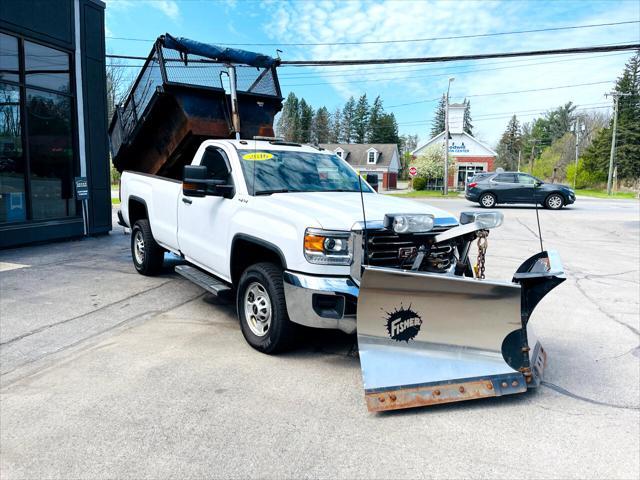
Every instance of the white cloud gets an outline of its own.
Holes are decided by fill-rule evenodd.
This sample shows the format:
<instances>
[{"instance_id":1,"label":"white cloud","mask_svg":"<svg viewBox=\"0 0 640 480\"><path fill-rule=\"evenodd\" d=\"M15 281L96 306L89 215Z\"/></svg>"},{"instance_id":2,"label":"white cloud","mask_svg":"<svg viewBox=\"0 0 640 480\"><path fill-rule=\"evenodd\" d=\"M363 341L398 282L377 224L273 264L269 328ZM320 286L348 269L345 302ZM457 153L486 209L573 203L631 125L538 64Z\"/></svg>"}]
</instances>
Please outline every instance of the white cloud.
<instances>
[{"instance_id":1,"label":"white cloud","mask_svg":"<svg viewBox=\"0 0 640 480\"><path fill-rule=\"evenodd\" d=\"M264 6L270 19L264 31L273 41L285 43L309 43L386 41L532 29L542 26L557 26L614 22L638 18L638 6L633 2L607 3L591 9L579 8L571 10L571 5L561 2L551 6L561 10L554 12L530 2L402 2L386 0L378 2L351 1L295 2L275 2ZM557 59L545 57L503 61L512 68L498 70L500 60L461 64L447 64L400 67L317 68L314 75L301 75L291 68L280 68L282 86L324 82L339 95L335 105L326 105L331 109L351 95L367 93L370 98L382 93L386 106L438 97L446 87L448 75L457 77L451 89L454 97L484 93L531 89L616 79L629 55L589 54L579 60L537 65L528 65ZM385 58L457 55L484 52L518 51L611 43L638 40L637 23L625 26L537 33L495 37L404 43L341 45L284 46L283 59L326 59ZM604 101L602 94L609 89L610 85L595 85L591 87L543 91L501 96L471 97L472 113L477 117L476 132L491 144L497 140L507 122L504 118L490 120L482 115L498 112L514 112L551 108L571 100L580 104L591 104ZM394 110L400 122L417 120L414 108ZM428 102L418 120L432 119L434 104ZM425 137L430 125L400 130ZM451 73L455 70L496 69L475 73ZM293 90L320 88L291 86ZM343 77L335 72L346 72Z\"/></svg>"},{"instance_id":2,"label":"white cloud","mask_svg":"<svg viewBox=\"0 0 640 480\"><path fill-rule=\"evenodd\" d=\"M139 7L150 7L158 10L173 20L178 20L180 17L180 10L178 4L175 0L105 0L107 5L107 13L109 13L110 9L121 12Z\"/></svg>"}]
</instances>

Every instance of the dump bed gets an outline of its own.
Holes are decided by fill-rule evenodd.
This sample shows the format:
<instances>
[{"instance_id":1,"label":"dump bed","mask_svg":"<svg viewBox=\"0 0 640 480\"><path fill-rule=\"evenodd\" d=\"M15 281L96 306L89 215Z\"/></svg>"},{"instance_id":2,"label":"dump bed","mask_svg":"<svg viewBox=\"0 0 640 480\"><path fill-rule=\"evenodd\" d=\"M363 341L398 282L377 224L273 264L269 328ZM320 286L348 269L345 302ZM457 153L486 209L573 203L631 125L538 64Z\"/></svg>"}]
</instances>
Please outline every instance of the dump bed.
<instances>
[{"instance_id":1,"label":"dump bed","mask_svg":"<svg viewBox=\"0 0 640 480\"><path fill-rule=\"evenodd\" d=\"M274 135L273 126L274 117L282 107L282 98L276 72L277 61L251 52L232 50L171 37L166 35L157 40L124 102L117 107L109 127L113 164L120 171L129 170L175 178L180 178L182 166L191 162L197 148L204 139L217 138L234 138L236 132L233 127L229 77L230 66L234 66L237 89L237 105L243 138Z\"/></svg>"}]
</instances>

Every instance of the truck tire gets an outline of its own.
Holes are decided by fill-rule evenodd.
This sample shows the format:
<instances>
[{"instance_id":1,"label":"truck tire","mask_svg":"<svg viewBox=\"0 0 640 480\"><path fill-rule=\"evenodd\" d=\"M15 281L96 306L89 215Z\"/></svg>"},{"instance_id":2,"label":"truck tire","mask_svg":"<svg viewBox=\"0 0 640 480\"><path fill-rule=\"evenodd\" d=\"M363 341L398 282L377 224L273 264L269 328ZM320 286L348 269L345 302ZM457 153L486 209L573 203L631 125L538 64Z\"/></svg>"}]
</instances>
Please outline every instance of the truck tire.
<instances>
[{"instance_id":1,"label":"truck tire","mask_svg":"<svg viewBox=\"0 0 640 480\"><path fill-rule=\"evenodd\" d=\"M139 274L150 276L155 275L161 271L164 257L164 249L157 244L153 237L148 219L141 219L136 222L133 227L131 233L131 251L133 263Z\"/></svg>"},{"instance_id":2,"label":"truck tire","mask_svg":"<svg viewBox=\"0 0 640 480\"><path fill-rule=\"evenodd\" d=\"M295 335L296 326L289 319L286 307L283 282L283 271L281 267L273 263L264 262L249 266L242 275L238 284L237 293L237 309L243 335L247 342L258 351L269 354L277 353L288 349L292 346Z\"/></svg>"}]
</instances>

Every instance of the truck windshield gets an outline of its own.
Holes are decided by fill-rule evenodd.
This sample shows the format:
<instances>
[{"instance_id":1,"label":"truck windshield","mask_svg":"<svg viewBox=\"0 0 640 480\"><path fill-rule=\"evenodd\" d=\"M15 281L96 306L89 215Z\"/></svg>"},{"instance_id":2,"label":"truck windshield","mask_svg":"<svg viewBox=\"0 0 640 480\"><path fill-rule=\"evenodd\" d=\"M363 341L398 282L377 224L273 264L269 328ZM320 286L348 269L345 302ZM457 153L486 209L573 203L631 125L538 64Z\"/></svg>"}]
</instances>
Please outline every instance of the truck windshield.
<instances>
[{"instance_id":1,"label":"truck windshield","mask_svg":"<svg viewBox=\"0 0 640 480\"><path fill-rule=\"evenodd\" d=\"M254 195L265 195L274 193L297 192L359 192L359 187L358 175L341 159L334 155L307 152L274 150L238 150L239 155L249 194ZM363 180L362 186L363 192L372 192Z\"/></svg>"}]
</instances>

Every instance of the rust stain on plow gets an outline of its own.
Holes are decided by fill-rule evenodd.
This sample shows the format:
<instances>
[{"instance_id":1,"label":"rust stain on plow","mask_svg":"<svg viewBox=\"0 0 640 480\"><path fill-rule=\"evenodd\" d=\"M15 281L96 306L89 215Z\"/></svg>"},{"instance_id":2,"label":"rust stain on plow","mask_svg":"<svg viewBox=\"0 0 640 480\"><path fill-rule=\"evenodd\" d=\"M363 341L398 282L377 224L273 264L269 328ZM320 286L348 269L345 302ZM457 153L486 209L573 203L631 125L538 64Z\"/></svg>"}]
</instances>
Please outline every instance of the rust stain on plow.
<instances>
[{"instance_id":1,"label":"rust stain on plow","mask_svg":"<svg viewBox=\"0 0 640 480\"><path fill-rule=\"evenodd\" d=\"M365 394L368 411L375 412L441 404L497 396L491 380L480 380L468 382L401 389L383 392Z\"/></svg>"}]
</instances>

